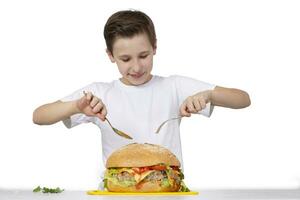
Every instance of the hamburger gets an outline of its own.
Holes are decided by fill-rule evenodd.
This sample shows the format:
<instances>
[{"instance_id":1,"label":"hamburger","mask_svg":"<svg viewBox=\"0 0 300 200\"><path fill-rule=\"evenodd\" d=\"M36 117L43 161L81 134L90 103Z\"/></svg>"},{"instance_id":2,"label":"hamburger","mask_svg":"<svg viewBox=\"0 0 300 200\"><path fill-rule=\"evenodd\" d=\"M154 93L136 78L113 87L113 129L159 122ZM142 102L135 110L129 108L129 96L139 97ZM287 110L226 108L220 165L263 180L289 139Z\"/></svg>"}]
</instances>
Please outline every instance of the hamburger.
<instances>
[{"instance_id":1,"label":"hamburger","mask_svg":"<svg viewBox=\"0 0 300 200\"><path fill-rule=\"evenodd\" d=\"M113 152L107 160L106 165L106 169L104 179L104 185L105 189L111 192L176 192L180 191L185 192L190 191L183 182L184 176L180 168L180 163L174 154L167 149L161 146L147 143L141 144L134 143L125 146Z\"/></svg>"}]
</instances>

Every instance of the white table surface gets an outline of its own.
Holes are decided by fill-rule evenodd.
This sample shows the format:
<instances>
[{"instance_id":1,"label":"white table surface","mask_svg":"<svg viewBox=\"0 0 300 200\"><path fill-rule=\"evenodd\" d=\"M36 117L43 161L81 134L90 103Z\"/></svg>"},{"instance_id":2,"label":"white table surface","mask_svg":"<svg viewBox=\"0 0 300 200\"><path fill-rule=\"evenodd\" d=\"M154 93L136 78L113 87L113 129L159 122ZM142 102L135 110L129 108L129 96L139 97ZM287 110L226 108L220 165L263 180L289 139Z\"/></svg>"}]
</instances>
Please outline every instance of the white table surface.
<instances>
[{"instance_id":1,"label":"white table surface","mask_svg":"<svg viewBox=\"0 0 300 200\"><path fill-rule=\"evenodd\" d=\"M142 200L152 200L156 199L169 200L197 200L195 199L204 200L212 200L229 199L235 200L239 199L244 200L262 200L281 199L285 200L300 199L300 189L294 189L262 190L252 190L248 189L238 190L197 190L199 193L199 195L187 196L101 196L87 195L85 191L70 191L66 190L62 193L58 194L52 194L34 193L30 190L2 189L0 187L0 200L100 200L104 199L109 200L127 200L131 199Z\"/></svg>"}]
</instances>

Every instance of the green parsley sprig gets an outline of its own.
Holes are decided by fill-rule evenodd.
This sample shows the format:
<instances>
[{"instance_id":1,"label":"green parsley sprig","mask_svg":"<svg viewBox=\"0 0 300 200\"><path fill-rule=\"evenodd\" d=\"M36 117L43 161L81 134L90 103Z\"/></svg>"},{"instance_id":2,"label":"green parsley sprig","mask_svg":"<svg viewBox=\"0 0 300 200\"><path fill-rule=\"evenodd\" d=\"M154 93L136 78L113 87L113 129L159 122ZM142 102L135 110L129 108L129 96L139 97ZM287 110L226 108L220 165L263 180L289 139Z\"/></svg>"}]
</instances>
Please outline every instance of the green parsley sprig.
<instances>
[{"instance_id":1,"label":"green parsley sprig","mask_svg":"<svg viewBox=\"0 0 300 200\"><path fill-rule=\"evenodd\" d=\"M33 192L37 192L48 193L60 193L64 191L64 189L60 189L59 187L55 188L50 188L44 187L42 188L39 186L37 187L34 189L33 188Z\"/></svg>"}]
</instances>

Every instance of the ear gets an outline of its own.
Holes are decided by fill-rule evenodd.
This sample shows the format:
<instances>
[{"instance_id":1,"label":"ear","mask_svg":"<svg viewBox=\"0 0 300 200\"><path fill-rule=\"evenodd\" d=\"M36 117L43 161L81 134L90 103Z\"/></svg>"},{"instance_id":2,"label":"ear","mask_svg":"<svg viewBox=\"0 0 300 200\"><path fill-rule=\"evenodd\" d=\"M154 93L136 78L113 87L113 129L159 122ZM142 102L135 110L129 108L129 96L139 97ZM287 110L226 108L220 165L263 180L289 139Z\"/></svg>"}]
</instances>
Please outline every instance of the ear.
<instances>
[{"instance_id":1,"label":"ear","mask_svg":"<svg viewBox=\"0 0 300 200\"><path fill-rule=\"evenodd\" d=\"M153 55L157 54L156 53L157 45L157 41L156 39L153 50Z\"/></svg>"},{"instance_id":2,"label":"ear","mask_svg":"<svg viewBox=\"0 0 300 200\"><path fill-rule=\"evenodd\" d=\"M112 63L115 63L115 60L113 56L112 52L107 49L106 48L106 52L109 58Z\"/></svg>"}]
</instances>

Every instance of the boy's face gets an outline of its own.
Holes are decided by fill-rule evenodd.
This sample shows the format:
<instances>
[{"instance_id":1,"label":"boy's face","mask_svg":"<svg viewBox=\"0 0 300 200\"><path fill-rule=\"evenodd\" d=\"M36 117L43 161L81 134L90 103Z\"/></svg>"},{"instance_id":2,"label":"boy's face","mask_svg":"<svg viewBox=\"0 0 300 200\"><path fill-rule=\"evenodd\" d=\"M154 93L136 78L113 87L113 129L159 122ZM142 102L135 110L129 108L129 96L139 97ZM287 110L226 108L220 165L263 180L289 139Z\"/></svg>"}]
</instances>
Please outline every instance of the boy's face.
<instances>
[{"instance_id":1,"label":"boy's face","mask_svg":"<svg viewBox=\"0 0 300 200\"><path fill-rule=\"evenodd\" d=\"M129 38L125 38L123 37L117 38L113 45L113 55L108 50L107 52L111 61L116 63L120 72L122 76L121 80L124 84L131 85L140 85L145 83L149 81L152 77L151 73L153 64L153 57L157 51L152 46L146 34L139 34Z\"/></svg>"}]
</instances>

